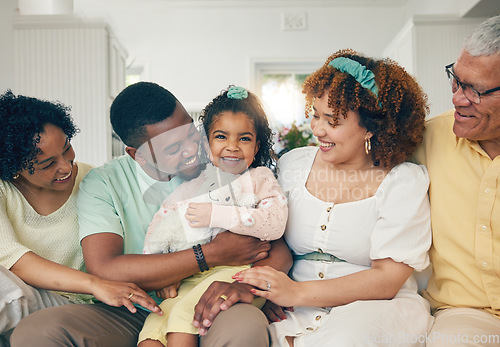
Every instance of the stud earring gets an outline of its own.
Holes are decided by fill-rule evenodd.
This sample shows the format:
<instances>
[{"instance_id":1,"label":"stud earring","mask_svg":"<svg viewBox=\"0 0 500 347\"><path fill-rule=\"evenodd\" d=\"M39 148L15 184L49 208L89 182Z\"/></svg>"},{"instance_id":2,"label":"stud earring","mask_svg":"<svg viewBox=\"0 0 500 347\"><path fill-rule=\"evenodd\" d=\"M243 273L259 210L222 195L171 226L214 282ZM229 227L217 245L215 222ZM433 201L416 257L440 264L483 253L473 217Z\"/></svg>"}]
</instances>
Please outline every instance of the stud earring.
<instances>
[{"instance_id":1,"label":"stud earring","mask_svg":"<svg viewBox=\"0 0 500 347\"><path fill-rule=\"evenodd\" d=\"M19 176L19 173L16 173L12 178L12 180L16 180Z\"/></svg>"},{"instance_id":2,"label":"stud earring","mask_svg":"<svg viewBox=\"0 0 500 347\"><path fill-rule=\"evenodd\" d=\"M368 155L370 153L371 149L371 143L370 138L366 138L368 139L365 139L365 153Z\"/></svg>"}]
</instances>

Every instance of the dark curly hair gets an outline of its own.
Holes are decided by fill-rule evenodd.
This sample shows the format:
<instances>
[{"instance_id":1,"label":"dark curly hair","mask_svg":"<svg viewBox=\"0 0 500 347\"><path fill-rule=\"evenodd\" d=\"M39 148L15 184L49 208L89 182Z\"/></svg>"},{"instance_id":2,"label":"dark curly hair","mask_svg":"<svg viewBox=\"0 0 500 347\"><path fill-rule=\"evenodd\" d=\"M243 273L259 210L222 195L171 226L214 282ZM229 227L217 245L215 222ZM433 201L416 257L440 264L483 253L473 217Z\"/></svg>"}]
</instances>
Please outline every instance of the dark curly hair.
<instances>
[{"instance_id":1,"label":"dark curly hair","mask_svg":"<svg viewBox=\"0 0 500 347\"><path fill-rule=\"evenodd\" d=\"M57 102L51 102L21 95L16 96L9 90L0 96L0 139L0 180L9 181L18 173L23 170L27 170L31 175L34 171L33 165L36 157L39 153L40 149L36 147L40 140L40 134L46 124L52 124L60 128L70 140L79 131L70 115L70 107Z\"/></svg>"},{"instance_id":2,"label":"dark curly hair","mask_svg":"<svg viewBox=\"0 0 500 347\"><path fill-rule=\"evenodd\" d=\"M129 86L122 90L112 103L110 110L110 119L113 129L116 133L127 146L138 148L146 141L145 134L147 125L155 124L164 120L172 115L176 108L176 104L177 100L171 92L156 83L150 82L139 82Z\"/></svg>"},{"instance_id":3,"label":"dark curly hair","mask_svg":"<svg viewBox=\"0 0 500 347\"><path fill-rule=\"evenodd\" d=\"M268 119L258 98L255 94L248 92L248 97L244 99L237 99L227 98L228 90L234 85L230 85L227 89L224 90L203 109L201 113L200 118L208 138L212 125L221 113L225 112L242 113L246 114L253 123L255 128L259 148L250 167L264 166L273 169L275 169L276 157L272 148L273 144L273 133L269 125Z\"/></svg>"},{"instance_id":4,"label":"dark curly hair","mask_svg":"<svg viewBox=\"0 0 500 347\"><path fill-rule=\"evenodd\" d=\"M357 111L360 117L360 125L373 134L371 141L371 155L374 163L383 167L391 168L409 159L417 146L422 141L423 135L425 118L429 111L426 95L413 77L395 62L389 59L378 60L366 57L350 49L337 51L327 59L324 65L306 79L303 85L303 92L306 96L306 118L311 110L316 97L320 97L328 89L328 106L332 108L334 112L333 116L338 118L340 114L346 117L348 110ZM378 97L370 91L366 89L352 76L328 65L332 60L339 57L346 57L358 62L374 73L377 86L379 90Z\"/></svg>"}]
</instances>

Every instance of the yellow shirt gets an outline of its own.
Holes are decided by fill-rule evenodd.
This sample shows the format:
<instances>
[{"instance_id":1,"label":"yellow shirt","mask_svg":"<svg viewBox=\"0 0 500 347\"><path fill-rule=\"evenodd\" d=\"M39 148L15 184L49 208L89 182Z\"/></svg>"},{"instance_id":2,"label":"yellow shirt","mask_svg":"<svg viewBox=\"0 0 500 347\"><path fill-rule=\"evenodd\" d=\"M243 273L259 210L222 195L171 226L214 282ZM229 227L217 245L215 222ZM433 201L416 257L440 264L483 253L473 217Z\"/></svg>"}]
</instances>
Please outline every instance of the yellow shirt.
<instances>
[{"instance_id":1,"label":"yellow shirt","mask_svg":"<svg viewBox=\"0 0 500 347\"><path fill-rule=\"evenodd\" d=\"M430 255L433 271L427 289L423 294L431 303L433 309L452 307L463 307L482 308L500 317L500 156L492 160L476 141L470 141L456 136L452 129L454 119L452 110L427 121L423 144L417 150L415 155L417 162L427 166L431 182L429 190L433 239Z\"/></svg>"}]
</instances>

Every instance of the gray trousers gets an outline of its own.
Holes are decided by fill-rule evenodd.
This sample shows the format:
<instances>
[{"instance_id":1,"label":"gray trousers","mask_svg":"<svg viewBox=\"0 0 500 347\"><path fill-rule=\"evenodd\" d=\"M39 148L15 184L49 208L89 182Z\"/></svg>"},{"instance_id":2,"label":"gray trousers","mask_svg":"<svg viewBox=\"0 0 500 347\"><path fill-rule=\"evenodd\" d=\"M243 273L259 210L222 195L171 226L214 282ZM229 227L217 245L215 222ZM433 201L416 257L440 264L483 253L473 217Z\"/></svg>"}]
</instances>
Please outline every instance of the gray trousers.
<instances>
[{"instance_id":1,"label":"gray trousers","mask_svg":"<svg viewBox=\"0 0 500 347\"><path fill-rule=\"evenodd\" d=\"M21 319L34 312L45 308L69 304L67 299L53 292L46 290L37 289L28 285L15 275L4 267L0 265L0 346L8 346L8 338L13 329L21 320Z\"/></svg>"},{"instance_id":2,"label":"gray trousers","mask_svg":"<svg viewBox=\"0 0 500 347\"><path fill-rule=\"evenodd\" d=\"M57 307L49 308L35 312L22 320L15 329L11 337L11 343L13 347L41 346L45 347L60 346L84 346L119 347L136 346L138 336L148 312L140 310L133 315L125 307L117 308L102 304L87 305L74 304ZM227 347L231 346L246 347L269 347L269 337L267 320L262 312L257 308L248 304L238 304L225 311L221 312L214 321L207 335L200 339L200 346L205 347Z\"/></svg>"}]
</instances>

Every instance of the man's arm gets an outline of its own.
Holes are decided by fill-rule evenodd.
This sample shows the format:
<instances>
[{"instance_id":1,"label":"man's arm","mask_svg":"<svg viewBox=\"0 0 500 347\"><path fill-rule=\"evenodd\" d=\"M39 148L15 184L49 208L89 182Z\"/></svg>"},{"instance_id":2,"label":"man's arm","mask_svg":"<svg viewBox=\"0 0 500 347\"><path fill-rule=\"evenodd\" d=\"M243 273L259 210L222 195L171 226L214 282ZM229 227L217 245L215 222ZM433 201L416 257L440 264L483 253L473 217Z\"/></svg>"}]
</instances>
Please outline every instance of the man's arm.
<instances>
[{"instance_id":1,"label":"man's arm","mask_svg":"<svg viewBox=\"0 0 500 347\"><path fill-rule=\"evenodd\" d=\"M100 233L86 236L82 241L82 247L87 271L105 279L133 282L145 290L154 290L162 288L192 275L200 271L194 253L192 249L166 254L123 254L123 240L121 236L111 233ZM269 244L252 237L233 234L228 232L221 233L211 242L201 247L209 267L224 265L239 265L248 264L266 257L270 248Z\"/></svg>"},{"instance_id":2,"label":"man's arm","mask_svg":"<svg viewBox=\"0 0 500 347\"><path fill-rule=\"evenodd\" d=\"M291 268L293 264L293 259L290 251L285 241L281 238L272 242L271 243L271 249L269 253L268 257L255 262L252 266L270 266L279 271L286 273L288 273Z\"/></svg>"},{"instance_id":3,"label":"man's arm","mask_svg":"<svg viewBox=\"0 0 500 347\"><path fill-rule=\"evenodd\" d=\"M102 278L136 283L140 287L146 290L158 290L200 271L192 249L168 254L138 254L143 248L144 236L149 220L143 213L143 198L139 188L134 186L126 187L121 184L136 184L130 177L130 173L121 173L121 167L107 175L98 170L91 171L80 185L80 191L78 195L78 213L82 248L87 271ZM248 264L266 257L270 248L269 244L248 236L235 235L231 233L221 233L211 243L201 246L207 263L210 267L220 265L239 265ZM125 249L125 239L127 239L127 253ZM145 230L131 230L143 227Z\"/></svg>"}]
</instances>

